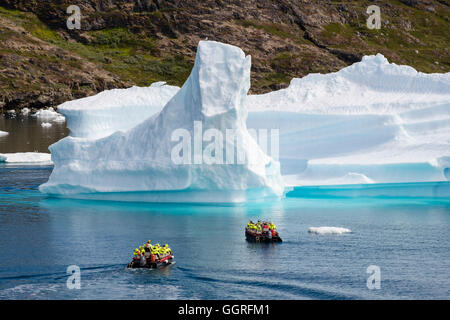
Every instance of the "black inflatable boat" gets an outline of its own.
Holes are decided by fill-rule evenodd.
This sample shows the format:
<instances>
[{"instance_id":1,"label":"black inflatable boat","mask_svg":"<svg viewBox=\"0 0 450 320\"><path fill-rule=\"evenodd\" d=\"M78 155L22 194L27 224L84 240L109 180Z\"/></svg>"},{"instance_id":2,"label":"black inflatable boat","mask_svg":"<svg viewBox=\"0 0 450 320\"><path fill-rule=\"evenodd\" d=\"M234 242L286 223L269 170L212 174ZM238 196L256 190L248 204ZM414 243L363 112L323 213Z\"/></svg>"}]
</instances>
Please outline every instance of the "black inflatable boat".
<instances>
[{"instance_id":1,"label":"black inflatable boat","mask_svg":"<svg viewBox=\"0 0 450 320\"><path fill-rule=\"evenodd\" d=\"M149 258L143 260L141 259L134 259L128 264L127 268L140 268L155 269L159 269L167 267L172 265L175 264L174 257L172 254L169 255L161 259L156 259L153 261Z\"/></svg>"},{"instance_id":2,"label":"black inflatable boat","mask_svg":"<svg viewBox=\"0 0 450 320\"><path fill-rule=\"evenodd\" d=\"M270 230L263 232L258 233L258 232L251 230L247 227L246 226L245 231L246 240L250 242L267 243L282 242L282 240L277 231L273 232Z\"/></svg>"}]
</instances>

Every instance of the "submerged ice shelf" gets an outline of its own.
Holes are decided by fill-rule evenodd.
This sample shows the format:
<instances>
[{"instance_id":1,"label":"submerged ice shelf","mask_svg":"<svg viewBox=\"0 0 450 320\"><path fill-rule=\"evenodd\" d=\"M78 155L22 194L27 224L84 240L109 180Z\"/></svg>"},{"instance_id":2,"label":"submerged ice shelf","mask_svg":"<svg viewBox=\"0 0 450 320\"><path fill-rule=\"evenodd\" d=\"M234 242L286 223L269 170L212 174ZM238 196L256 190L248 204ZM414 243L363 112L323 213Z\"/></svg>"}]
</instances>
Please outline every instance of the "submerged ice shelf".
<instances>
[{"instance_id":1,"label":"submerged ice shelf","mask_svg":"<svg viewBox=\"0 0 450 320\"><path fill-rule=\"evenodd\" d=\"M367 56L360 62L334 73L326 74L312 74L300 79L293 79L288 88L260 95L246 95L249 84L249 60L240 49L214 42L201 42L192 74L182 88L156 83L149 87L109 90L92 97L66 102L57 109L66 116L72 135L51 147L56 166L48 183L41 187L42 191L67 194L101 192L143 191L162 192L157 198L162 201L174 196L162 194L168 192L178 192L174 199L189 198L187 191L206 192L225 201L245 201L249 194L256 198L264 194L280 195L283 185L292 186L381 184L449 181L450 174L450 74L424 74L410 67L390 63L381 55ZM178 127L185 127L194 134L194 120L202 120L204 129L229 126L239 128L243 138L245 153L262 158L261 165L245 167L197 165L185 167L167 165L168 157L162 150L170 150L173 145L162 139ZM280 182L278 163L263 153L248 135L247 128L279 131L279 162L284 183ZM148 148L147 152L137 151L139 147ZM155 141L162 140L162 144L155 147ZM64 154L74 155L65 158Z\"/></svg>"}]
</instances>

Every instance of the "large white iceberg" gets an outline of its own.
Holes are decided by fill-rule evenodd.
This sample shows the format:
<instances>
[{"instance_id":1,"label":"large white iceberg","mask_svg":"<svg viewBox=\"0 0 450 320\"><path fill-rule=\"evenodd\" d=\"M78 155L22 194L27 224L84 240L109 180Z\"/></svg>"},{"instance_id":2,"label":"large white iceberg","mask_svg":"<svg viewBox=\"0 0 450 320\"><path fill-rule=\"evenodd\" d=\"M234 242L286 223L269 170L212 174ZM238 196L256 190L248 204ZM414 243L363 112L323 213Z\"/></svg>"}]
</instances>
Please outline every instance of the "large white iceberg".
<instances>
[{"instance_id":1,"label":"large white iceberg","mask_svg":"<svg viewBox=\"0 0 450 320\"><path fill-rule=\"evenodd\" d=\"M50 147L54 168L48 182L39 187L42 192L69 197L137 201L180 202L241 202L266 198L279 198L284 193L284 186L281 179L279 163L264 153L248 132L246 126L247 111L244 103L250 84L250 56L246 57L243 51L236 47L211 41L200 41L193 70L184 85L168 102L160 112L151 116L144 110L147 119L127 131L125 127L109 126L119 130L101 139L83 129L83 124L71 128L72 115L67 107L58 109L66 115L71 130L76 133L59 141ZM107 114L120 107L109 106L102 111ZM165 86L156 87L163 91ZM79 122L80 113L75 116ZM127 122L125 114L122 122ZM138 113L136 108L130 108Z\"/></svg>"},{"instance_id":2,"label":"large white iceberg","mask_svg":"<svg viewBox=\"0 0 450 320\"><path fill-rule=\"evenodd\" d=\"M422 182L450 180L450 73L440 74L425 74L407 66L400 66L389 62L379 53L375 56L365 56L360 62L334 73L326 74L312 74L300 79L293 78L288 88L261 95L250 95L242 102L248 111L247 127L251 129L279 130L279 160L285 184L298 186ZM181 92L179 88L157 83L148 88L134 88L106 91L93 97L67 102L57 109L67 117L72 137L91 139L107 136L118 130L125 131L138 126L151 117L156 118L169 100ZM213 82L218 80L209 79L197 85L210 92L209 101L216 96L216 91L207 89L213 87L220 92L221 84ZM220 62L211 57L207 62L216 68ZM223 67L222 74L228 76L231 68ZM225 99L219 93L218 99Z\"/></svg>"}]
</instances>

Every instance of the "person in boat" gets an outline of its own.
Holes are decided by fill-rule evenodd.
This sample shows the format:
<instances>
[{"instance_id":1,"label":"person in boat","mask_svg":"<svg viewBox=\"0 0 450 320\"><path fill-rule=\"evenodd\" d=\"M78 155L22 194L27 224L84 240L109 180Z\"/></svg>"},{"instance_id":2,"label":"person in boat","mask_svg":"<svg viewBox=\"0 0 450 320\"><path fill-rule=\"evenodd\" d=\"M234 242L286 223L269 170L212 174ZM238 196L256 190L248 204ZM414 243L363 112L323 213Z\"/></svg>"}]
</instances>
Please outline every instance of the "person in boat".
<instances>
[{"instance_id":1,"label":"person in boat","mask_svg":"<svg viewBox=\"0 0 450 320\"><path fill-rule=\"evenodd\" d=\"M148 240L144 245L145 250L146 252L150 252L151 250L152 245L151 244L151 240Z\"/></svg>"},{"instance_id":2,"label":"person in boat","mask_svg":"<svg viewBox=\"0 0 450 320\"><path fill-rule=\"evenodd\" d=\"M133 252L133 261L137 262L141 265L139 266L145 266L146 262L146 260L140 249L136 248Z\"/></svg>"},{"instance_id":3,"label":"person in boat","mask_svg":"<svg viewBox=\"0 0 450 320\"><path fill-rule=\"evenodd\" d=\"M275 237L277 234L276 227L277 226L272 223L274 222L269 222L269 230L271 233L272 237Z\"/></svg>"},{"instance_id":4,"label":"person in boat","mask_svg":"<svg viewBox=\"0 0 450 320\"><path fill-rule=\"evenodd\" d=\"M159 259L162 259L163 257L163 248L160 246L158 246L157 249L157 254Z\"/></svg>"},{"instance_id":5,"label":"person in boat","mask_svg":"<svg viewBox=\"0 0 450 320\"><path fill-rule=\"evenodd\" d=\"M269 222L269 226L271 233L272 231L272 236L276 236L277 234L276 228L277 230L277 228L275 224L272 223L274 222Z\"/></svg>"},{"instance_id":6,"label":"person in boat","mask_svg":"<svg viewBox=\"0 0 450 320\"><path fill-rule=\"evenodd\" d=\"M157 260L158 259L157 254L156 246L151 246L150 249L150 253L149 251L150 256L150 260L153 262Z\"/></svg>"},{"instance_id":7,"label":"person in boat","mask_svg":"<svg viewBox=\"0 0 450 320\"><path fill-rule=\"evenodd\" d=\"M166 244L161 248L162 254L164 258L167 257L168 253L168 249L167 251L168 245Z\"/></svg>"},{"instance_id":8,"label":"person in boat","mask_svg":"<svg viewBox=\"0 0 450 320\"><path fill-rule=\"evenodd\" d=\"M149 259L151 255L151 246L150 242L152 241L148 240L143 246L143 254L145 258L145 259Z\"/></svg>"},{"instance_id":9,"label":"person in boat","mask_svg":"<svg viewBox=\"0 0 450 320\"><path fill-rule=\"evenodd\" d=\"M258 233L262 233L262 225L260 220L259 219L256 225L256 232Z\"/></svg>"},{"instance_id":10,"label":"person in boat","mask_svg":"<svg viewBox=\"0 0 450 320\"><path fill-rule=\"evenodd\" d=\"M155 246L155 248L156 256L158 260L161 259L161 253L162 255L161 248L161 247L159 243L158 242Z\"/></svg>"},{"instance_id":11,"label":"person in boat","mask_svg":"<svg viewBox=\"0 0 450 320\"><path fill-rule=\"evenodd\" d=\"M133 260L138 260L140 259L139 254L140 256L140 253L137 247L133 252Z\"/></svg>"},{"instance_id":12,"label":"person in boat","mask_svg":"<svg viewBox=\"0 0 450 320\"><path fill-rule=\"evenodd\" d=\"M253 222L254 221L250 221L247 226L249 231L254 232L256 232L257 227L256 226Z\"/></svg>"},{"instance_id":13,"label":"person in boat","mask_svg":"<svg viewBox=\"0 0 450 320\"><path fill-rule=\"evenodd\" d=\"M163 253L165 257L169 256L171 254L171 250L168 245L169 244L165 244L163 248Z\"/></svg>"},{"instance_id":14,"label":"person in boat","mask_svg":"<svg viewBox=\"0 0 450 320\"><path fill-rule=\"evenodd\" d=\"M140 253L139 258L139 262L141 267L143 267L147 264L147 260L145 256L145 250L142 250Z\"/></svg>"},{"instance_id":15,"label":"person in boat","mask_svg":"<svg viewBox=\"0 0 450 320\"><path fill-rule=\"evenodd\" d=\"M135 248L133 252L133 260L139 260L140 258L141 252L140 248Z\"/></svg>"}]
</instances>

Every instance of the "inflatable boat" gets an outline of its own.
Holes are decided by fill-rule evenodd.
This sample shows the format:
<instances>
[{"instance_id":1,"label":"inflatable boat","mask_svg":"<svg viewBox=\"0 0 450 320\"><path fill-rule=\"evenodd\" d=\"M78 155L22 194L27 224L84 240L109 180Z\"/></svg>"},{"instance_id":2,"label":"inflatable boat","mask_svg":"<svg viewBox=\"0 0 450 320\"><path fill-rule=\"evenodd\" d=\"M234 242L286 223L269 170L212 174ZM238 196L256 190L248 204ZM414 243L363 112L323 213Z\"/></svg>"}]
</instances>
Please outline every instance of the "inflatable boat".
<instances>
[{"instance_id":1,"label":"inflatable boat","mask_svg":"<svg viewBox=\"0 0 450 320\"><path fill-rule=\"evenodd\" d=\"M151 257L147 258L143 257L139 259L134 259L129 263L127 267L130 268L140 268L155 269L159 269L167 267L172 265L175 264L174 258L173 254L172 254L160 259L154 258L156 257ZM154 256L156 255L151 255Z\"/></svg>"},{"instance_id":2,"label":"inflatable boat","mask_svg":"<svg viewBox=\"0 0 450 320\"><path fill-rule=\"evenodd\" d=\"M281 242L282 242L282 240L277 231L268 230L266 231L259 232L251 230L247 227L246 226L245 231L246 240L250 242L268 243Z\"/></svg>"}]
</instances>

